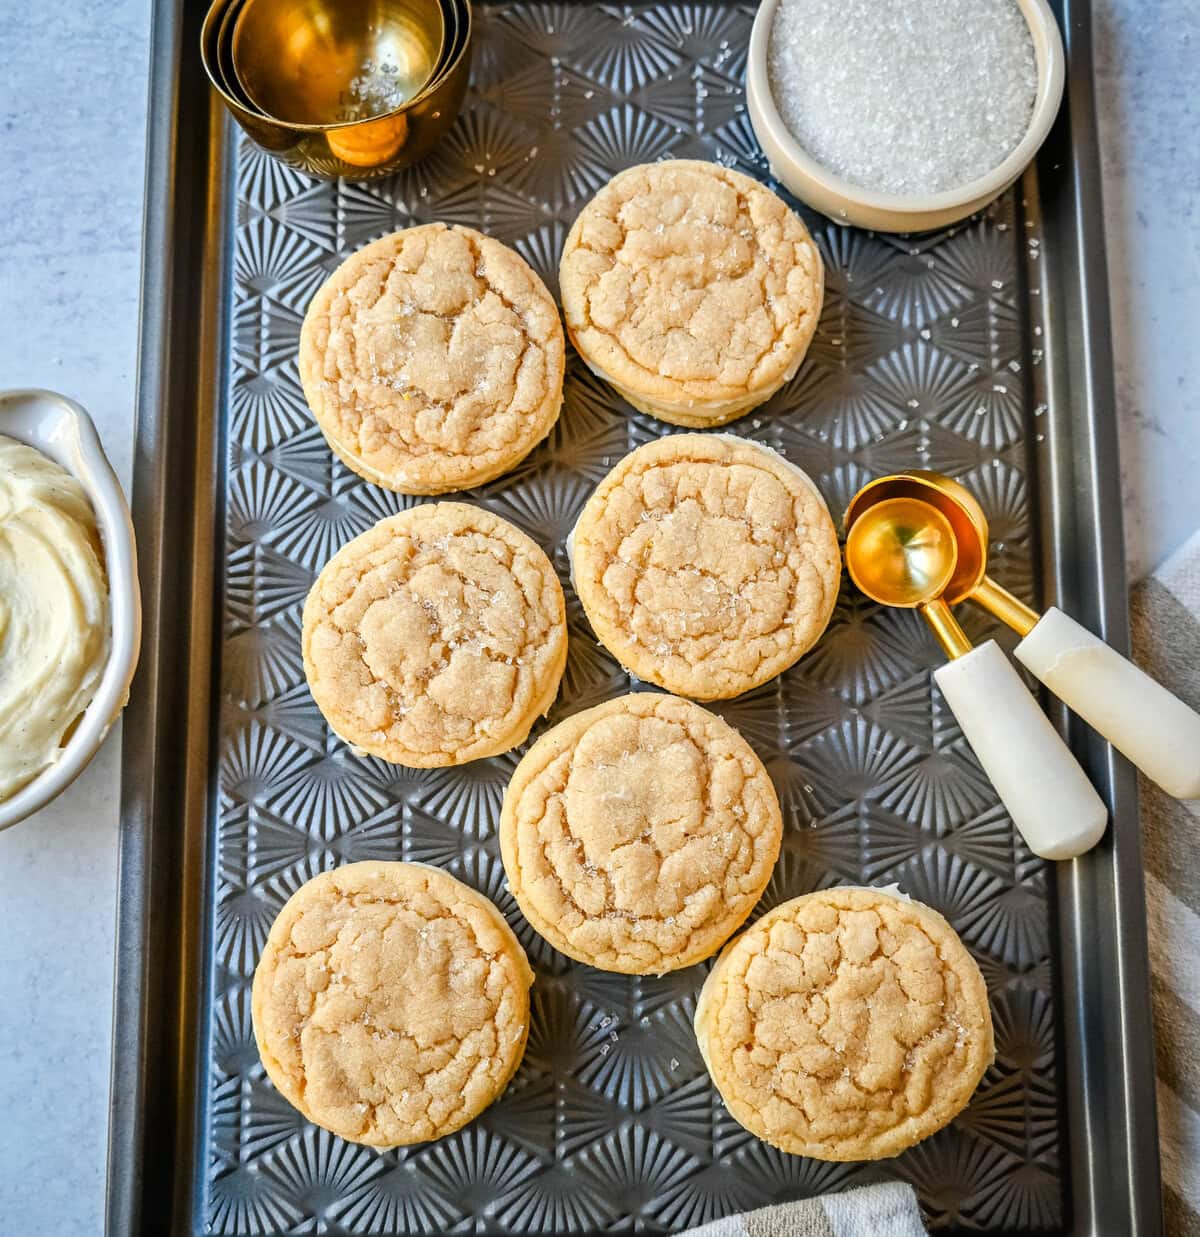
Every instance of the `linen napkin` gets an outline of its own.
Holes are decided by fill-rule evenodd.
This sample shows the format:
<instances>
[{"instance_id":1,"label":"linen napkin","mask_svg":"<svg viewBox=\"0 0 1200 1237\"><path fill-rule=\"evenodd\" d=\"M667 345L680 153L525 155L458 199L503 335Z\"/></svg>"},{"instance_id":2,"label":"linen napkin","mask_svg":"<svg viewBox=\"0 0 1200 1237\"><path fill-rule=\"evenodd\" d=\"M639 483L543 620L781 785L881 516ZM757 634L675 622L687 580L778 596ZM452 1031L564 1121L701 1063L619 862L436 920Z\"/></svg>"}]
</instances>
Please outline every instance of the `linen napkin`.
<instances>
[{"instance_id":1,"label":"linen napkin","mask_svg":"<svg viewBox=\"0 0 1200 1237\"><path fill-rule=\"evenodd\" d=\"M858 1188L841 1193L781 1204L721 1219L688 1231L683 1237L927 1237L912 1186L899 1183L887 1183Z\"/></svg>"},{"instance_id":2,"label":"linen napkin","mask_svg":"<svg viewBox=\"0 0 1200 1237\"><path fill-rule=\"evenodd\" d=\"M1143 777L1140 784L1153 1011L1156 1043L1157 1096L1166 1232L1184 1237L1200 1236L1200 800L1187 803L1173 800ZM1135 661L1194 708L1200 708L1200 530L1178 552L1131 591L1131 615Z\"/></svg>"}]
</instances>

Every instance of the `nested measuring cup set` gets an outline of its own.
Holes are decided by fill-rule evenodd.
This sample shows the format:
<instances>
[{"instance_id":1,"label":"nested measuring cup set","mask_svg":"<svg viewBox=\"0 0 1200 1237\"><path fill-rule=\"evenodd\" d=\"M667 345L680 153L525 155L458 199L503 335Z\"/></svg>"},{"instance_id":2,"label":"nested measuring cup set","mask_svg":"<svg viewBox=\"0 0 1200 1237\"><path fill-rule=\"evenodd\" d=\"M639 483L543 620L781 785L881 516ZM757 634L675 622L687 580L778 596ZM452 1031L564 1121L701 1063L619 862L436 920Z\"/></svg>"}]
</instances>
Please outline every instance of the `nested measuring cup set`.
<instances>
[{"instance_id":1,"label":"nested measuring cup set","mask_svg":"<svg viewBox=\"0 0 1200 1237\"><path fill-rule=\"evenodd\" d=\"M952 479L933 472L915 471L876 478L857 492L845 513L845 558L851 580L867 596L883 606L916 609L928 623L950 660L933 674L962 731L1022 836L1036 855L1055 860L1077 857L1099 842L1108 824L1105 804L1007 656L992 639L973 648L951 607L969 599L1016 631L1022 638L1012 653L1021 664L1162 789L1180 799L1200 798L1200 715L1056 606L1040 615L987 576L988 524L981 506L969 491Z\"/></svg>"}]
</instances>

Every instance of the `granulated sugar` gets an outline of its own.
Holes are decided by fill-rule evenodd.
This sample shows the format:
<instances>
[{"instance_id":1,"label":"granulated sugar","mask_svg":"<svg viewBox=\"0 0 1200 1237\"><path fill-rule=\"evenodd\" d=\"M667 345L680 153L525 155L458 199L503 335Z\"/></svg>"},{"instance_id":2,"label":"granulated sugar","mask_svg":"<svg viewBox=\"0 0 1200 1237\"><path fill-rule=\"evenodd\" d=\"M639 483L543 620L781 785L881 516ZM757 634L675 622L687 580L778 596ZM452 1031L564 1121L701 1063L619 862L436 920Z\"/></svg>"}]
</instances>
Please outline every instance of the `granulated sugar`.
<instances>
[{"instance_id":1,"label":"granulated sugar","mask_svg":"<svg viewBox=\"0 0 1200 1237\"><path fill-rule=\"evenodd\" d=\"M865 188L909 195L954 189L992 170L1016 147L1028 127L1038 82L1032 38L1015 0L780 0L772 28L768 57L770 88L785 125L812 157L844 178Z\"/></svg>"}]
</instances>

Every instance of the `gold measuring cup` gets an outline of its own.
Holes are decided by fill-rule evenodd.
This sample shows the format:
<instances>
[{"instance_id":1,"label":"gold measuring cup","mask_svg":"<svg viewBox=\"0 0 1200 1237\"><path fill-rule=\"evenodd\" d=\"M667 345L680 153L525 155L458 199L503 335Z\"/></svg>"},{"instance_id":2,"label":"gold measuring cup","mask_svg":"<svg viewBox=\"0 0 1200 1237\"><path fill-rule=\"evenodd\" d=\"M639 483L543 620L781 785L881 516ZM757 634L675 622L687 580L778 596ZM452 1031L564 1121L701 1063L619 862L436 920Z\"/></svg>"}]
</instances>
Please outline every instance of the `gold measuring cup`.
<instances>
[{"instance_id":1,"label":"gold measuring cup","mask_svg":"<svg viewBox=\"0 0 1200 1237\"><path fill-rule=\"evenodd\" d=\"M943 597L958 568L958 537L947 515L918 498L899 493L856 508L857 496L847 513L845 557L850 576L859 589L881 605L916 609L925 617L951 660L934 671L934 678L967 739L1022 836L1035 853L1047 859L1067 859L1082 854L1097 843L1105 831L1108 813L1102 800L999 646L992 640L973 648Z\"/></svg>"},{"instance_id":2,"label":"gold measuring cup","mask_svg":"<svg viewBox=\"0 0 1200 1237\"><path fill-rule=\"evenodd\" d=\"M287 0L261 5L249 0L213 0L201 32L201 60L214 87L243 130L275 158L322 179L345 178L360 181L385 175L427 156L452 126L465 98L470 74L472 27L470 0ZM324 109L340 91L344 118L326 123L286 123L261 111L243 88L239 75L244 71L270 99L282 95L281 108L289 108L297 101L291 90L312 89ZM232 44L243 17L277 14L280 9L310 19L313 29L284 25L278 39L249 40L236 63ZM405 70L396 95L415 90L437 43L440 48L424 86L400 105L380 115L372 115L378 92L393 68ZM324 52L323 38L338 34L340 52L314 68L312 61ZM346 41L362 37L362 59L355 63L343 53ZM350 74L340 86L330 76L335 69ZM325 7L330 9L328 29L319 20ZM398 45L409 47L401 66ZM362 29L364 13L371 29Z\"/></svg>"},{"instance_id":3,"label":"gold measuring cup","mask_svg":"<svg viewBox=\"0 0 1200 1237\"><path fill-rule=\"evenodd\" d=\"M245 0L233 24L230 46L236 79L250 101L265 116L287 126L339 128L351 122L392 120L431 83L441 59L448 34L439 0Z\"/></svg>"},{"instance_id":4,"label":"gold measuring cup","mask_svg":"<svg viewBox=\"0 0 1200 1237\"><path fill-rule=\"evenodd\" d=\"M1040 615L986 575L989 535L986 517L975 497L958 482L935 472L916 471L877 479L862 488L849 505L847 525L875 505L903 496L923 507L930 525L944 519L952 527L956 544L955 563L942 598L949 606L970 599L1023 636L1013 653L1027 669L1168 794L1184 799L1200 798L1200 715L1056 606ZM911 512L913 524L921 524L921 510Z\"/></svg>"}]
</instances>

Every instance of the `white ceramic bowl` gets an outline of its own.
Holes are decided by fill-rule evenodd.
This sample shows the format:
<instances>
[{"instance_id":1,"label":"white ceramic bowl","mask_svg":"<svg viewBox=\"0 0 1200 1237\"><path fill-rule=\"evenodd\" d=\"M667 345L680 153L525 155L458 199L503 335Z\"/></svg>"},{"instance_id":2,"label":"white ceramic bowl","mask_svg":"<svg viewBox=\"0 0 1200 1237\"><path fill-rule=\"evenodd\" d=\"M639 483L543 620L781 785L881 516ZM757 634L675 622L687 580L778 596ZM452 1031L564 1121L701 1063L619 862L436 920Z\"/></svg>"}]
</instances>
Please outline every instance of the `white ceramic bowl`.
<instances>
[{"instance_id":1,"label":"white ceramic bowl","mask_svg":"<svg viewBox=\"0 0 1200 1237\"><path fill-rule=\"evenodd\" d=\"M1021 142L993 171L956 189L928 195L901 195L867 190L836 175L811 157L786 128L771 93L767 69L770 34L779 0L762 0L755 19L748 51L746 86L748 113L756 135L768 159L773 175L803 202L839 222L891 233L915 232L945 226L977 212L1010 186L1031 162L1051 128L1060 105L1065 79L1065 55L1057 21L1045 0L1017 0L1031 32L1037 64L1038 85L1029 126Z\"/></svg>"},{"instance_id":2,"label":"white ceramic bowl","mask_svg":"<svg viewBox=\"0 0 1200 1237\"><path fill-rule=\"evenodd\" d=\"M88 413L76 402L44 389L0 392L0 433L41 450L80 481L94 508L103 544L110 596L112 629L110 653L97 692L55 762L0 805L0 830L14 824L46 805L75 779L92 758L127 701L140 647L141 609L134 536L127 502Z\"/></svg>"}]
</instances>

